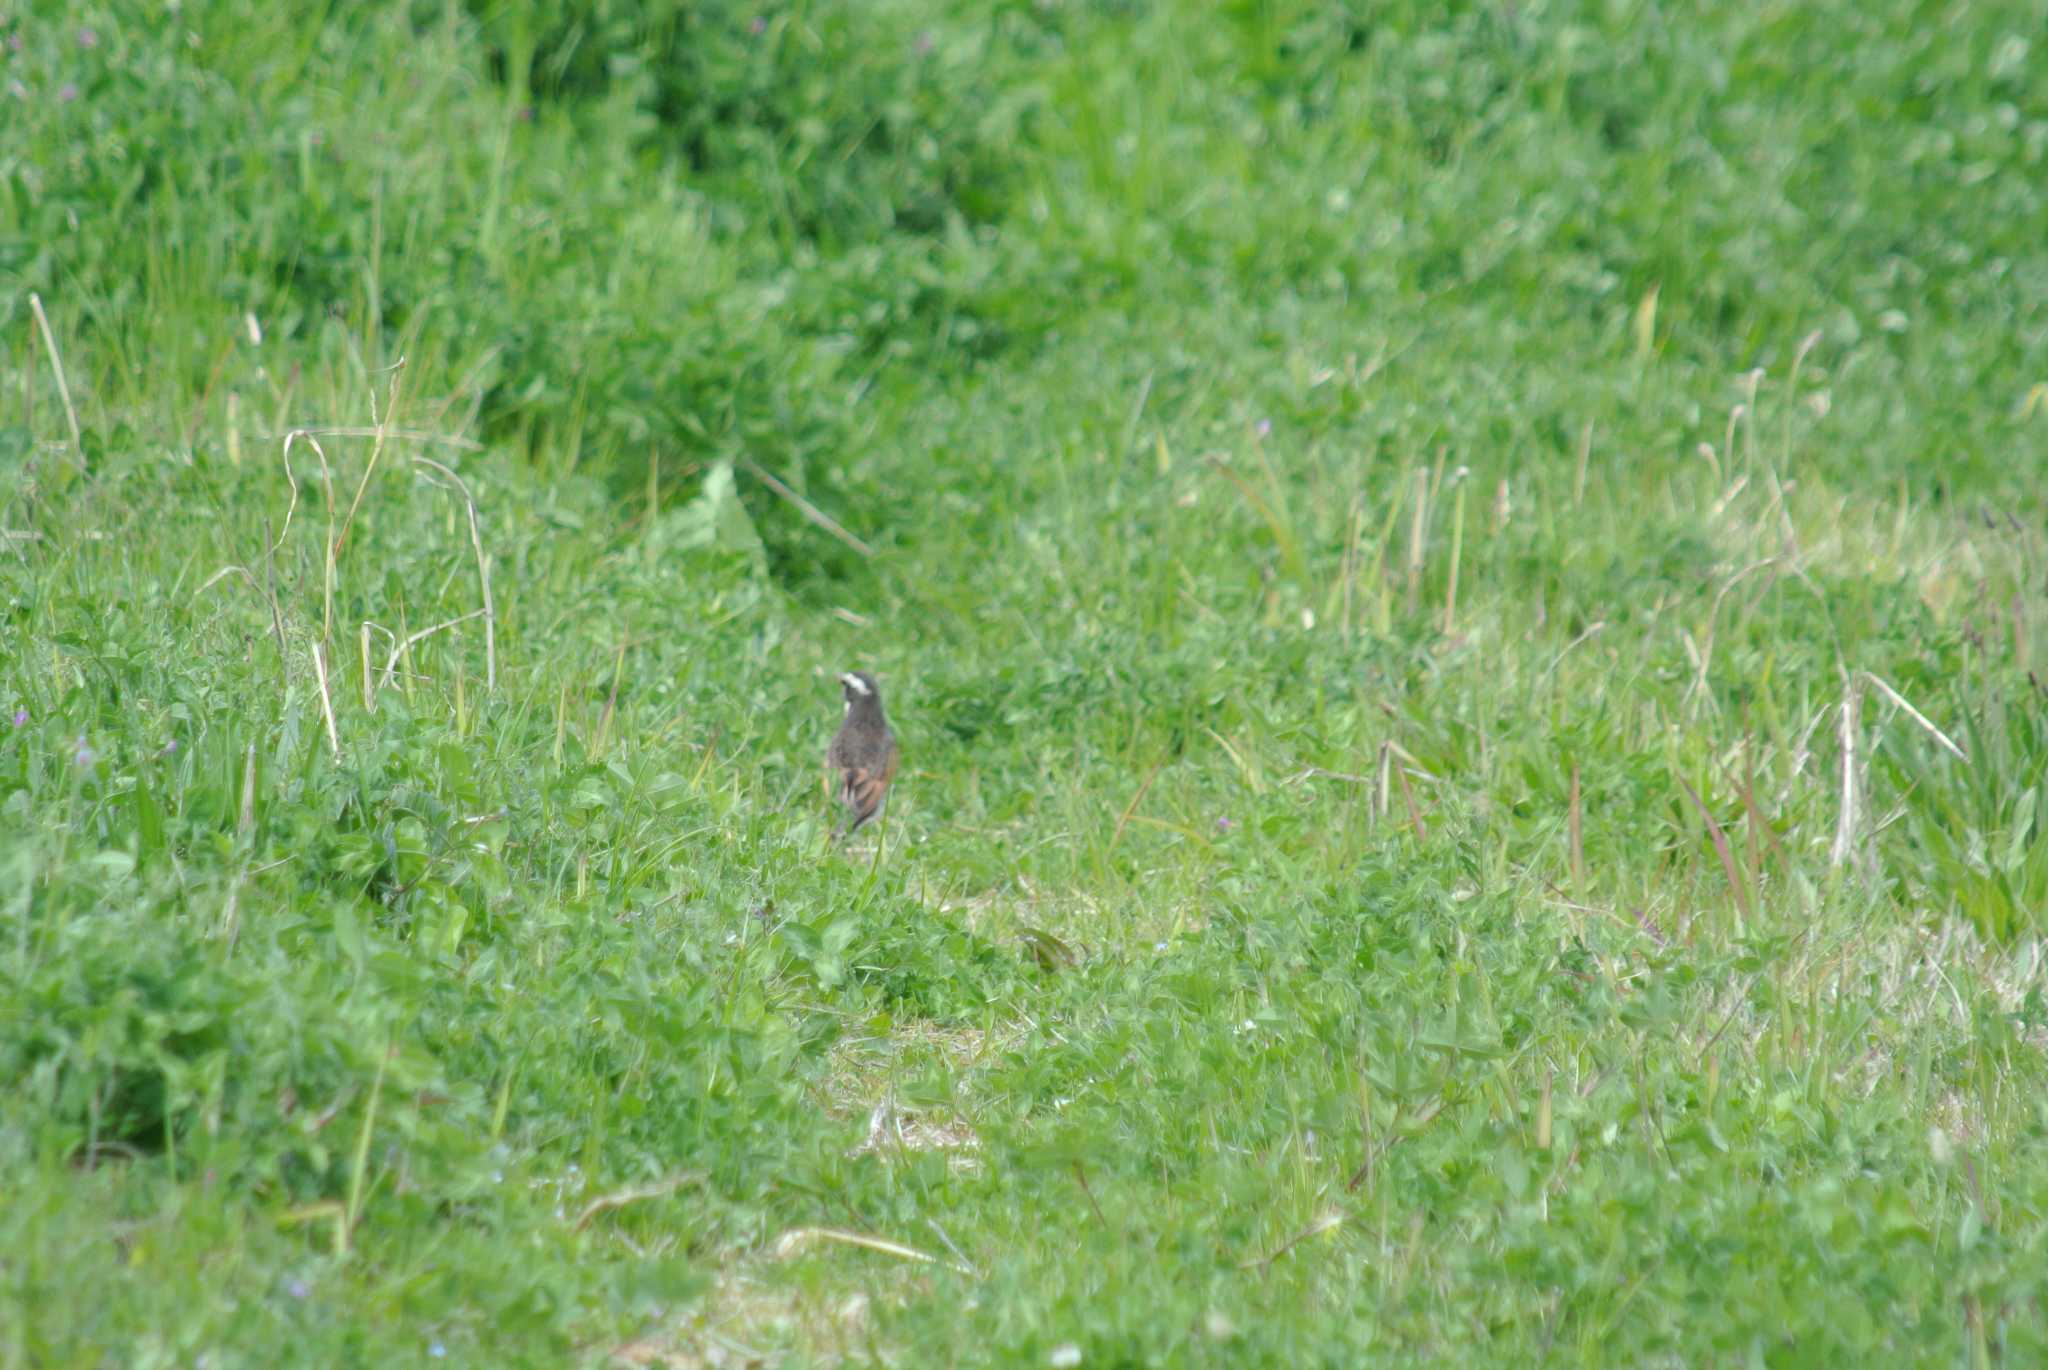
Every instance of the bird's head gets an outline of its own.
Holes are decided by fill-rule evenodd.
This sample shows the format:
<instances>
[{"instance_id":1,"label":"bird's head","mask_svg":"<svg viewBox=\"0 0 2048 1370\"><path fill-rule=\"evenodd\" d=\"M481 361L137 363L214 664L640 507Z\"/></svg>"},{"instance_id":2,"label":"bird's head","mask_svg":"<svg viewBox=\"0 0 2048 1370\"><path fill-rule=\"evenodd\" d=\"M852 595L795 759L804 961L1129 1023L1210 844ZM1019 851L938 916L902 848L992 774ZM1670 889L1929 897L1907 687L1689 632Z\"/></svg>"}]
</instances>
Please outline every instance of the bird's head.
<instances>
[{"instance_id":1,"label":"bird's head","mask_svg":"<svg viewBox=\"0 0 2048 1370\"><path fill-rule=\"evenodd\" d=\"M859 704L870 703L879 708L879 688L873 675L864 671L849 671L840 675L845 702L849 711Z\"/></svg>"}]
</instances>

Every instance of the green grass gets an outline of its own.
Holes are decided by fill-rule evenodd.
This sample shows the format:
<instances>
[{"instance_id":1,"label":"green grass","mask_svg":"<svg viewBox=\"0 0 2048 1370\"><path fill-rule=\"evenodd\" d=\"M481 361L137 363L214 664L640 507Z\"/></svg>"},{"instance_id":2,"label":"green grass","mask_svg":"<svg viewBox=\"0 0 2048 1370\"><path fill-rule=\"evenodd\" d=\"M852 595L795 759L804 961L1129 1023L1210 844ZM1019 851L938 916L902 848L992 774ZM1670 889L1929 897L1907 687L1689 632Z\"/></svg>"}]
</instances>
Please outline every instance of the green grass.
<instances>
[{"instance_id":1,"label":"green grass","mask_svg":"<svg viewBox=\"0 0 2048 1370\"><path fill-rule=\"evenodd\" d=\"M1963 7L1088 3L417 3L307 13L232 4L32 6L0 22L0 1171L0 1364L561 1364L2029 1364L2048 1356L2047 833L2048 130L2037 1ZM835 852L819 763L851 664L879 674L907 758L885 823Z\"/></svg>"}]
</instances>

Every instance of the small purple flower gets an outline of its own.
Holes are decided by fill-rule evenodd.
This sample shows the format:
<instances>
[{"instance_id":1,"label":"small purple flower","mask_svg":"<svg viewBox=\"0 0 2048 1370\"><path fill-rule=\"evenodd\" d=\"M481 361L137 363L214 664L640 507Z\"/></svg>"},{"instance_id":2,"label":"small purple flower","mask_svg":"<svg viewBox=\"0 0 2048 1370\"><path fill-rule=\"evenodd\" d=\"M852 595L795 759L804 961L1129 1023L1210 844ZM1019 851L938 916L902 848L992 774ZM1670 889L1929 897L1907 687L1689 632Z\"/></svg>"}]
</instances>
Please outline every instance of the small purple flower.
<instances>
[{"instance_id":1,"label":"small purple flower","mask_svg":"<svg viewBox=\"0 0 2048 1370\"><path fill-rule=\"evenodd\" d=\"M1270 435L1272 425L1269 418L1261 418L1254 426L1255 435L1262 439Z\"/></svg>"},{"instance_id":2,"label":"small purple flower","mask_svg":"<svg viewBox=\"0 0 2048 1370\"><path fill-rule=\"evenodd\" d=\"M749 31L751 35L758 37L765 33L767 25L765 17L757 15L749 22Z\"/></svg>"},{"instance_id":3,"label":"small purple flower","mask_svg":"<svg viewBox=\"0 0 2048 1370\"><path fill-rule=\"evenodd\" d=\"M76 100L79 93L77 85L71 82L66 82L59 88L58 95L59 101L63 103L69 103Z\"/></svg>"},{"instance_id":4,"label":"small purple flower","mask_svg":"<svg viewBox=\"0 0 2048 1370\"><path fill-rule=\"evenodd\" d=\"M17 32L9 35L8 45L10 52L19 53L24 49L24 40L21 34Z\"/></svg>"},{"instance_id":5,"label":"small purple flower","mask_svg":"<svg viewBox=\"0 0 2048 1370\"><path fill-rule=\"evenodd\" d=\"M168 741L163 749L164 755L175 755L179 749L179 741L175 738Z\"/></svg>"},{"instance_id":6,"label":"small purple flower","mask_svg":"<svg viewBox=\"0 0 2048 1370\"><path fill-rule=\"evenodd\" d=\"M310 1287L304 1279L294 1278L286 1284L286 1291L291 1298L303 1300L310 1295Z\"/></svg>"},{"instance_id":7,"label":"small purple flower","mask_svg":"<svg viewBox=\"0 0 2048 1370\"><path fill-rule=\"evenodd\" d=\"M97 47L99 38L95 30L90 27L81 27L76 33L76 41L81 48L90 49Z\"/></svg>"},{"instance_id":8,"label":"small purple flower","mask_svg":"<svg viewBox=\"0 0 2048 1370\"><path fill-rule=\"evenodd\" d=\"M20 728L26 726L30 720L29 711L25 708L20 708L12 715L12 723L15 728Z\"/></svg>"},{"instance_id":9,"label":"small purple flower","mask_svg":"<svg viewBox=\"0 0 2048 1370\"><path fill-rule=\"evenodd\" d=\"M1216 827L1219 832L1228 832L1234 829L1235 825L1234 821L1228 817L1219 817L1216 821Z\"/></svg>"},{"instance_id":10,"label":"small purple flower","mask_svg":"<svg viewBox=\"0 0 2048 1370\"><path fill-rule=\"evenodd\" d=\"M74 757L75 764L81 767L90 767L96 762L96 752L86 742L82 736L77 742Z\"/></svg>"}]
</instances>

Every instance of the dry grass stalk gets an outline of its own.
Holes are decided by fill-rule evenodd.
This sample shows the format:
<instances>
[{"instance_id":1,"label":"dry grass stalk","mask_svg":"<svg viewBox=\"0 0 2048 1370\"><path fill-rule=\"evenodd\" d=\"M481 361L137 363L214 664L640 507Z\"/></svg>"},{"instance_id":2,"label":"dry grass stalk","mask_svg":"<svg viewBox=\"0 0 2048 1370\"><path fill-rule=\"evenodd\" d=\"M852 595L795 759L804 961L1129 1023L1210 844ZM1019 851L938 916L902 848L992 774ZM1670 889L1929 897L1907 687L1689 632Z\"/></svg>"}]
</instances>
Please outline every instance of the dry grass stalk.
<instances>
[{"instance_id":1,"label":"dry grass stalk","mask_svg":"<svg viewBox=\"0 0 2048 1370\"><path fill-rule=\"evenodd\" d=\"M1418 469L1416 476L1406 572L1407 605L1410 612L1414 611L1419 602L1421 580L1426 559L1426 546L1428 503L1428 476Z\"/></svg>"},{"instance_id":2,"label":"dry grass stalk","mask_svg":"<svg viewBox=\"0 0 2048 1370\"><path fill-rule=\"evenodd\" d=\"M246 747L243 779L239 810L238 833L245 835L253 831L256 777L256 746L252 741Z\"/></svg>"},{"instance_id":3,"label":"dry grass stalk","mask_svg":"<svg viewBox=\"0 0 2048 1370\"><path fill-rule=\"evenodd\" d=\"M1755 367L1742 375L1744 401L1736 410L1744 421L1747 438L1744 457L1745 463L1753 465L1756 453L1756 417L1758 410L1758 396L1761 384L1767 373L1763 367ZM1733 434L1733 420L1731 417L1729 455L1731 462L1735 459L1732 444Z\"/></svg>"},{"instance_id":4,"label":"dry grass stalk","mask_svg":"<svg viewBox=\"0 0 2048 1370\"><path fill-rule=\"evenodd\" d=\"M229 575L240 574L252 589L258 588L253 576L246 568L238 564L230 564L222 567L204 581L194 592L195 598Z\"/></svg>"},{"instance_id":5,"label":"dry grass stalk","mask_svg":"<svg viewBox=\"0 0 2048 1370\"><path fill-rule=\"evenodd\" d=\"M1248 744L1242 748L1207 725L1203 725L1202 730L1223 749L1233 762L1246 785L1254 795L1263 794L1266 789L1256 755Z\"/></svg>"},{"instance_id":6,"label":"dry grass stalk","mask_svg":"<svg viewBox=\"0 0 2048 1370\"><path fill-rule=\"evenodd\" d=\"M964 1264L956 1264L902 1243L849 1230L827 1227L803 1227L785 1231L775 1242L772 1249L775 1258L787 1259L797 1254L806 1247L821 1242L848 1245L919 1263L943 1265L971 1278L974 1272Z\"/></svg>"},{"instance_id":7,"label":"dry grass stalk","mask_svg":"<svg viewBox=\"0 0 2048 1370\"><path fill-rule=\"evenodd\" d=\"M1134 813L1163 769L1168 758L1163 757L1153 767L1121 814L1116 825L1108 851L1114 853Z\"/></svg>"},{"instance_id":8,"label":"dry grass stalk","mask_svg":"<svg viewBox=\"0 0 2048 1370\"><path fill-rule=\"evenodd\" d=\"M1885 681L1868 671L1859 671L1859 676L1874 686L1949 752L1964 763L1969 765L1970 758L1963 749Z\"/></svg>"},{"instance_id":9,"label":"dry grass stalk","mask_svg":"<svg viewBox=\"0 0 2048 1370\"><path fill-rule=\"evenodd\" d=\"M371 393L371 403L376 424L372 431L373 443L372 451L339 533L333 540L334 555L338 558L372 476L382 455L389 433L389 427L398 403L405 360L402 356L392 365L386 404L382 416L376 416L374 389Z\"/></svg>"},{"instance_id":10,"label":"dry grass stalk","mask_svg":"<svg viewBox=\"0 0 2048 1370\"><path fill-rule=\"evenodd\" d=\"M285 437L281 452L281 461L290 487L291 495L284 523L277 536L277 546L281 546L288 532L299 497L299 488L289 459L294 442L302 441L311 446L318 460L328 517L327 535L323 552L323 620L321 640L325 644L331 636L335 582L335 533L334 518L335 506L330 466L323 449L315 437L303 430L296 430Z\"/></svg>"},{"instance_id":11,"label":"dry grass stalk","mask_svg":"<svg viewBox=\"0 0 2048 1370\"><path fill-rule=\"evenodd\" d=\"M824 513L795 491L749 458L742 458L740 464L774 493L792 505L805 519L845 544L864 558L873 558L875 549Z\"/></svg>"},{"instance_id":12,"label":"dry grass stalk","mask_svg":"<svg viewBox=\"0 0 2048 1370\"><path fill-rule=\"evenodd\" d=\"M363 707L366 713L373 711L375 702L370 652L370 636L373 625L365 621L361 626L359 636L359 656L361 667Z\"/></svg>"},{"instance_id":13,"label":"dry grass stalk","mask_svg":"<svg viewBox=\"0 0 2048 1370\"><path fill-rule=\"evenodd\" d=\"M399 658L408 653L412 647L431 636L483 616L487 611L481 607L469 612L416 631L402 638L394 638L394 645L389 653L379 681L380 686L387 686L395 675Z\"/></svg>"},{"instance_id":14,"label":"dry grass stalk","mask_svg":"<svg viewBox=\"0 0 2048 1370\"><path fill-rule=\"evenodd\" d=\"M1582 826L1582 798L1580 768L1575 760L1571 770L1569 796L1568 823L1569 857L1575 893L1582 899L1585 893L1585 868Z\"/></svg>"},{"instance_id":15,"label":"dry grass stalk","mask_svg":"<svg viewBox=\"0 0 2048 1370\"><path fill-rule=\"evenodd\" d=\"M1268 1266L1306 1240L1339 1227L1345 1222L1346 1216L1342 1211L1332 1210L1321 1215L1268 1254L1241 1263L1239 1269L1249 1269Z\"/></svg>"},{"instance_id":16,"label":"dry grass stalk","mask_svg":"<svg viewBox=\"0 0 2048 1370\"><path fill-rule=\"evenodd\" d=\"M1079 1159L1074 1159L1071 1163L1077 1183L1087 1200L1099 1226L1107 1230L1110 1226L1086 1179L1084 1167Z\"/></svg>"},{"instance_id":17,"label":"dry grass stalk","mask_svg":"<svg viewBox=\"0 0 2048 1370\"><path fill-rule=\"evenodd\" d=\"M1731 408L1724 431L1724 440L1722 451L1726 455L1729 467L1733 469L1735 462L1735 438L1738 427L1749 412L1747 405L1737 404ZM1716 485L1723 485L1723 481L1717 477Z\"/></svg>"},{"instance_id":18,"label":"dry grass stalk","mask_svg":"<svg viewBox=\"0 0 2048 1370\"><path fill-rule=\"evenodd\" d=\"M414 457L414 464L436 472L454 487L464 501L471 541L477 564L486 639L487 690L495 691L496 677L495 634L495 607L489 572L489 563L482 544L478 509L470 489L455 472L438 462L424 457Z\"/></svg>"},{"instance_id":19,"label":"dry grass stalk","mask_svg":"<svg viewBox=\"0 0 2048 1370\"><path fill-rule=\"evenodd\" d=\"M1410 785L1406 767L1397 767L1395 770L1414 833L1418 843L1426 843L1428 839L1427 829Z\"/></svg>"},{"instance_id":20,"label":"dry grass stalk","mask_svg":"<svg viewBox=\"0 0 2048 1370\"><path fill-rule=\"evenodd\" d=\"M573 1226L582 1231L599 1214L621 1208L632 1203L665 1196L685 1186L702 1182L706 1178L703 1172L694 1171L681 1173L653 1183L628 1187L593 1199L580 1211Z\"/></svg>"},{"instance_id":21,"label":"dry grass stalk","mask_svg":"<svg viewBox=\"0 0 2048 1370\"><path fill-rule=\"evenodd\" d=\"M1695 809L1701 816L1745 925L1753 919L1754 912L1748 887L1741 877L1730 845L1723 829L1699 795L1683 776L1674 776Z\"/></svg>"},{"instance_id":22,"label":"dry grass stalk","mask_svg":"<svg viewBox=\"0 0 2048 1370\"><path fill-rule=\"evenodd\" d=\"M42 340L49 357L59 395L65 411L73 457L80 469L84 468L86 460L80 428L69 389L63 363L38 292L31 291L28 298Z\"/></svg>"},{"instance_id":23,"label":"dry grass stalk","mask_svg":"<svg viewBox=\"0 0 2048 1370\"><path fill-rule=\"evenodd\" d=\"M1830 851L1830 867L1839 867L1847 861L1852 851L1857 820L1857 770L1856 745L1860 716L1860 691L1854 678L1844 678L1845 691L1839 712L1839 735L1841 751L1840 794L1837 829Z\"/></svg>"},{"instance_id":24,"label":"dry grass stalk","mask_svg":"<svg viewBox=\"0 0 2048 1370\"><path fill-rule=\"evenodd\" d=\"M1548 678L1558 667L1566 655L1592 637L1605 630L1607 624L1605 620L1600 620L1588 626L1561 650L1538 678L1539 683Z\"/></svg>"},{"instance_id":25,"label":"dry grass stalk","mask_svg":"<svg viewBox=\"0 0 2048 1370\"><path fill-rule=\"evenodd\" d=\"M1293 787L1311 778L1322 778L1369 786L1375 783L1372 777L1344 772L1335 771L1312 765L1280 781L1283 788Z\"/></svg>"},{"instance_id":26,"label":"dry grass stalk","mask_svg":"<svg viewBox=\"0 0 2048 1370\"><path fill-rule=\"evenodd\" d=\"M1258 492L1222 457L1210 457L1209 464L1232 484L1243 498L1264 520L1281 554L1282 560L1291 572L1298 574L1302 564L1298 547L1290 526L1274 503ZM1269 484L1277 491L1277 479L1269 479ZM1268 473L1271 478L1271 468L1268 464Z\"/></svg>"},{"instance_id":27,"label":"dry grass stalk","mask_svg":"<svg viewBox=\"0 0 2048 1370\"><path fill-rule=\"evenodd\" d=\"M1634 311L1632 325L1636 359L1639 363L1648 360L1654 346L1656 321L1662 282L1653 283L1640 299Z\"/></svg>"},{"instance_id":28,"label":"dry grass stalk","mask_svg":"<svg viewBox=\"0 0 2048 1370\"><path fill-rule=\"evenodd\" d=\"M281 669L283 669L287 649L280 608L275 589L274 546L271 540L269 521L266 517L264 534L265 550L265 571L264 592L271 615L273 628L280 656Z\"/></svg>"},{"instance_id":29,"label":"dry grass stalk","mask_svg":"<svg viewBox=\"0 0 2048 1370\"><path fill-rule=\"evenodd\" d=\"M1821 331L1816 329L1803 338L1796 349L1790 370L1786 393L1787 397L1782 436L1781 464L1790 465L1792 447L1792 420L1797 404L1797 386L1801 369L1806 358L1823 337Z\"/></svg>"},{"instance_id":30,"label":"dry grass stalk","mask_svg":"<svg viewBox=\"0 0 2048 1370\"><path fill-rule=\"evenodd\" d=\"M340 755L335 718L330 694L328 673L322 643L316 642L311 645L311 650L326 732L332 755L338 760Z\"/></svg>"},{"instance_id":31,"label":"dry grass stalk","mask_svg":"<svg viewBox=\"0 0 2048 1370\"><path fill-rule=\"evenodd\" d=\"M467 451L483 451L483 443L462 436L431 431L387 427L382 430L387 439L393 440L443 445ZM381 430L375 426L303 426L290 430L310 437L376 438Z\"/></svg>"},{"instance_id":32,"label":"dry grass stalk","mask_svg":"<svg viewBox=\"0 0 2048 1370\"><path fill-rule=\"evenodd\" d=\"M1779 564L1780 558L1772 557L1757 561L1736 571L1725 580L1712 601L1703 641L1694 661L1696 669L1695 679L1688 685L1685 697L1688 701L1696 695L1707 703L1712 704L1712 695L1708 688L1708 678L1718 626L1718 614L1724 600L1737 584L1756 571Z\"/></svg>"}]
</instances>

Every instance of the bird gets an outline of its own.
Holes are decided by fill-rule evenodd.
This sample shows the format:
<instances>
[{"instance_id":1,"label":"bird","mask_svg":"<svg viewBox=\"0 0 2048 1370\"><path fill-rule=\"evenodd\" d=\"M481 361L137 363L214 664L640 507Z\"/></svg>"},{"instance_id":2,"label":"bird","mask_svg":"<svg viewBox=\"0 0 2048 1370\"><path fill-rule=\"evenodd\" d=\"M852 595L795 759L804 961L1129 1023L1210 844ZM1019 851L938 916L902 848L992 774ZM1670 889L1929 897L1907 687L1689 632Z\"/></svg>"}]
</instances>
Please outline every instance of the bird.
<instances>
[{"instance_id":1,"label":"bird","mask_svg":"<svg viewBox=\"0 0 2048 1370\"><path fill-rule=\"evenodd\" d=\"M862 670L840 674L845 704L844 720L827 751L827 768L838 775L840 798L848 810L843 833L835 829L835 837L848 838L881 811L900 758L897 742L884 713L879 688L874 676Z\"/></svg>"}]
</instances>

